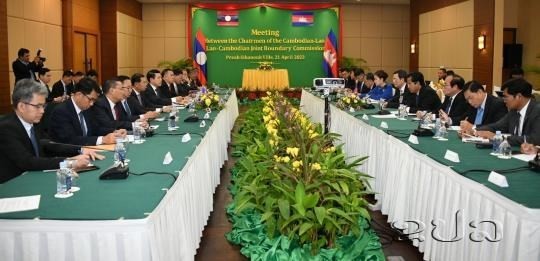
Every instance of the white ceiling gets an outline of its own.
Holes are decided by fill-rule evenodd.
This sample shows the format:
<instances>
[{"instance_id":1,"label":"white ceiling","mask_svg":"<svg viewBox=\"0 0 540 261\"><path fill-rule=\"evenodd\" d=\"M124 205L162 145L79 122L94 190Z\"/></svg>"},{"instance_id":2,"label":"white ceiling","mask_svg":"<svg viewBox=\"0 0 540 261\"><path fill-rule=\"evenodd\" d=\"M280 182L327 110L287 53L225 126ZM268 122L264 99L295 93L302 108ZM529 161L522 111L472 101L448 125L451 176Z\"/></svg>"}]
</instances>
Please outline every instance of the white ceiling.
<instances>
[{"instance_id":1,"label":"white ceiling","mask_svg":"<svg viewBox=\"0 0 540 261\"><path fill-rule=\"evenodd\" d=\"M411 0L337 0L325 1L319 0L301 1L295 0L291 1L283 0L277 0L275 1L271 0L255 1L239 0L235 1L227 0L211 0L207 1L185 0L136 0L142 3L258 3L256 2L265 3L279 2L282 3L328 3L328 2L344 4L400 4L409 5Z\"/></svg>"}]
</instances>

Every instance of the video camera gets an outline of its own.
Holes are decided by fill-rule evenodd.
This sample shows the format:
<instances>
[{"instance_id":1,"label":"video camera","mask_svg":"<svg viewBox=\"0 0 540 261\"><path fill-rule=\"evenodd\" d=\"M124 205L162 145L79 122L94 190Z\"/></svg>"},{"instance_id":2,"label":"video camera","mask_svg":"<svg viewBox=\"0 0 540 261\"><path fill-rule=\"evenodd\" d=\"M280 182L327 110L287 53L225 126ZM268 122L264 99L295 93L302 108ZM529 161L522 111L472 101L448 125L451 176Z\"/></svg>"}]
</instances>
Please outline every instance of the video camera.
<instances>
[{"instance_id":1,"label":"video camera","mask_svg":"<svg viewBox=\"0 0 540 261\"><path fill-rule=\"evenodd\" d=\"M43 57L40 56L41 52L42 51L44 50L40 48L37 50L37 58L38 56L41 62L42 63L46 61L46 59L47 58Z\"/></svg>"}]
</instances>

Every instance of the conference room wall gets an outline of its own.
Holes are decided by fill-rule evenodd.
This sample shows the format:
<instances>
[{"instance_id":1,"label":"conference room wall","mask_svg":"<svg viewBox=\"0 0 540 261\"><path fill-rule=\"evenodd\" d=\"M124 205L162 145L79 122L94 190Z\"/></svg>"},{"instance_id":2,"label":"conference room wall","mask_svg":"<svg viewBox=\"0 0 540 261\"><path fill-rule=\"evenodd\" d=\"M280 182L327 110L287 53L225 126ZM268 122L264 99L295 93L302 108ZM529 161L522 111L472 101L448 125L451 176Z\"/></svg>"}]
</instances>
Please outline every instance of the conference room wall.
<instances>
[{"instance_id":1,"label":"conference room wall","mask_svg":"<svg viewBox=\"0 0 540 261\"><path fill-rule=\"evenodd\" d=\"M49 84L51 87L55 80L60 79L63 71L62 32L62 0L7 0L7 20L9 65L9 83L10 93L12 92L14 84L14 76L12 70L11 64L17 57L17 53L18 49L23 47L29 49L31 54L31 59L34 57L38 48L43 48L42 55L47 58L45 66L51 70L53 81Z\"/></svg>"},{"instance_id":2,"label":"conference room wall","mask_svg":"<svg viewBox=\"0 0 540 261\"><path fill-rule=\"evenodd\" d=\"M187 28L186 11L188 7L186 4L143 4L142 27L142 63L144 72L157 67L157 64L163 61L175 61L189 56L187 49Z\"/></svg>"},{"instance_id":3,"label":"conference room wall","mask_svg":"<svg viewBox=\"0 0 540 261\"><path fill-rule=\"evenodd\" d=\"M130 76L137 72L143 72L142 59L142 20L136 18L120 12L117 12L117 57L118 75L126 75Z\"/></svg>"},{"instance_id":4,"label":"conference room wall","mask_svg":"<svg viewBox=\"0 0 540 261\"><path fill-rule=\"evenodd\" d=\"M409 33L409 5L367 5L342 5L343 37L342 45L343 49L342 55L354 58L362 58L367 60L367 64L372 71L383 69L389 72L403 68L407 69L409 61L408 51ZM143 62L144 71L155 67L159 62L167 60L173 61L190 56L187 52L187 4L143 4L143 41Z\"/></svg>"},{"instance_id":5,"label":"conference room wall","mask_svg":"<svg viewBox=\"0 0 540 261\"><path fill-rule=\"evenodd\" d=\"M540 9L540 1L536 0L518 0L518 6L519 12L518 19L517 42L523 44L523 65L526 66L532 66L530 65L540 66L540 16L537 14ZM540 90L540 74L528 72L525 77L533 83L536 90Z\"/></svg>"},{"instance_id":6,"label":"conference room wall","mask_svg":"<svg viewBox=\"0 0 540 261\"><path fill-rule=\"evenodd\" d=\"M419 21L419 58L419 71L422 72L427 80L436 80L438 70L440 66L453 70L457 73L464 77L466 81L472 79L473 71L473 45L470 43L474 42L474 1L470 0L432 11L420 14Z\"/></svg>"}]
</instances>

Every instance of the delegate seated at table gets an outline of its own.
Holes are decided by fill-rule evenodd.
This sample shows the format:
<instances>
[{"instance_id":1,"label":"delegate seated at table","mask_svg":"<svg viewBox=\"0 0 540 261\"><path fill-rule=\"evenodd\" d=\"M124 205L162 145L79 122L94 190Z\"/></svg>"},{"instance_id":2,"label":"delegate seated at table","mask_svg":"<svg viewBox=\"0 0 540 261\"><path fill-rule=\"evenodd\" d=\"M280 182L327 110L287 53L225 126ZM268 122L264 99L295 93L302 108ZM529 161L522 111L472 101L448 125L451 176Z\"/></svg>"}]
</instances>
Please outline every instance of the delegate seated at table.
<instances>
[{"instance_id":1,"label":"delegate seated at table","mask_svg":"<svg viewBox=\"0 0 540 261\"><path fill-rule=\"evenodd\" d=\"M426 85L423 74L419 72L411 72L407 77L407 85L410 91L413 95L413 99L409 100L407 105L410 109L409 110L410 113L425 112L437 113L438 110L441 104L441 102L435 91L430 87Z\"/></svg>"},{"instance_id":2,"label":"delegate seated at table","mask_svg":"<svg viewBox=\"0 0 540 261\"><path fill-rule=\"evenodd\" d=\"M53 169L59 168L59 163L63 161L68 157L73 160L71 164L75 169L87 166L90 160L96 157L103 157L92 150L82 149L80 154L78 148L69 146L42 141L40 140L41 136L39 124L44 112L48 91L36 81L29 79L24 79L17 82L12 95L12 99L14 112L8 115L0 121L0 143L3 147L0 153L0 184L18 176L26 171Z\"/></svg>"},{"instance_id":3,"label":"delegate seated at table","mask_svg":"<svg viewBox=\"0 0 540 261\"><path fill-rule=\"evenodd\" d=\"M460 122L460 130L469 134L472 134L472 130L480 126L496 122L503 117L508 111L504 102L500 99L492 95L486 93L483 86L478 82L473 80L466 83L464 89L464 97L471 106L467 112L465 119Z\"/></svg>"},{"instance_id":4,"label":"delegate seated at table","mask_svg":"<svg viewBox=\"0 0 540 261\"><path fill-rule=\"evenodd\" d=\"M509 80L502 85L503 95L503 99L509 111L503 118L496 122L479 127L475 134L480 137L492 139L497 131L510 134L507 139L511 146L521 145L524 141L525 135L528 143L536 144L540 144L540 104L532 99L532 84L521 78Z\"/></svg>"},{"instance_id":5,"label":"delegate seated at table","mask_svg":"<svg viewBox=\"0 0 540 261\"><path fill-rule=\"evenodd\" d=\"M388 74L382 70L379 70L374 73L374 83L375 83L372 89L366 94L361 96L362 97L367 96L371 99L375 100L379 100L383 99L385 101L391 99L393 96L393 89L392 85L385 82L388 77Z\"/></svg>"}]
</instances>

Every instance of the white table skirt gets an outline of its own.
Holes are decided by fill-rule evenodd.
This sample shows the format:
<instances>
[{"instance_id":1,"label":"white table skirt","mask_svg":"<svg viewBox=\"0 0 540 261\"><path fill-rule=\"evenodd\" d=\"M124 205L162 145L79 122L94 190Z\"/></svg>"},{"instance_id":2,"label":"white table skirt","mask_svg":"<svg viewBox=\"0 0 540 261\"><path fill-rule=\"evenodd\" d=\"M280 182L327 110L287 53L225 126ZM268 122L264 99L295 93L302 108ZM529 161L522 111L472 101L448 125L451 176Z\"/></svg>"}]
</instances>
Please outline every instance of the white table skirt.
<instances>
[{"instance_id":1,"label":"white table skirt","mask_svg":"<svg viewBox=\"0 0 540 261\"><path fill-rule=\"evenodd\" d=\"M238 114L237 95L233 92L225 107L214 120L213 124L184 167L176 181L155 209L147 218L138 220L88 221L38 220L0 220L0 260L53 260L58 261L85 260L92 261L127 260L131 261L146 260L193 260L210 213L213 209L213 196L215 189L220 182L220 168L228 158L227 149L231 131Z\"/></svg>"},{"instance_id":2,"label":"white table skirt","mask_svg":"<svg viewBox=\"0 0 540 261\"><path fill-rule=\"evenodd\" d=\"M527 208L497 193L481 184L460 175L451 169L416 151L403 142L333 106L331 106L331 131L342 135L341 140L344 144L344 150L348 156L369 156L368 160L358 169L374 177L370 183L377 199L382 205L382 213L388 215L388 222L397 222L402 225L404 221L416 221L425 224L423 232L410 236L414 243L424 255L424 260L540 260L540 210ZM301 104L301 110L311 117L313 121L324 124L324 101L303 90ZM479 230L475 230L468 224L472 221L480 222L485 220L497 222L499 234L496 238L493 227L488 224L478 225ZM491 243L485 239L476 243L469 238L470 234L476 235L484 230L489 237L501 241ZM449 241L455 237L455 229L459 226L457 242L442 242L434 239L431 232L435 229L435 235L441 235L437 238ZM411 228L410 233L418 231L415 224L408 222ZM460 224L456 227L456 211L460 211L457 221ZM419 242L418 237L422 236L425 240ZM441 220L446 220L446 226L441 224ZM432 220L436 221L437 226L432 225Z\"/></svg>"}]
</instances>

